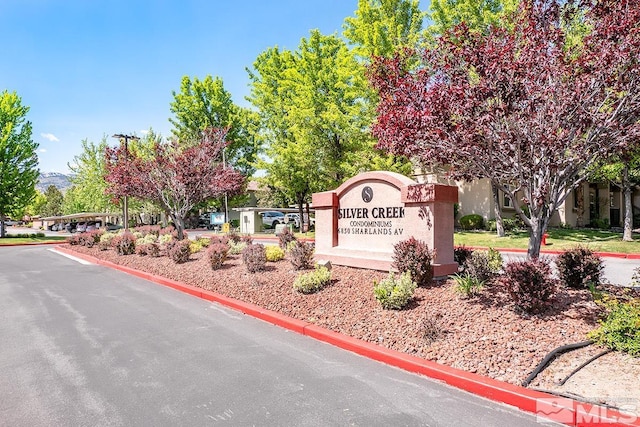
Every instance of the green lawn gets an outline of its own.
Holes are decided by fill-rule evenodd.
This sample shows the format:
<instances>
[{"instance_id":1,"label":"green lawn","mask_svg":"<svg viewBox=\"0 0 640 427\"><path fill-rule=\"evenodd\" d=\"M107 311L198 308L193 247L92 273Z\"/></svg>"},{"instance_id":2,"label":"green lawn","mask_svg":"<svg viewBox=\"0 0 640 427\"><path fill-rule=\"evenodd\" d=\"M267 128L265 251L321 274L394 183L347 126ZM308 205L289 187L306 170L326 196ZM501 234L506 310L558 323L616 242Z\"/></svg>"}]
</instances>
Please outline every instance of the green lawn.
<instances>
[{"instance_id":1,"label":"green lawn","mask_svg":"<svg viewBox=\"0 0 640 427\"><path fill-rule=\"evenodd\" d=\"M543 246L541 250L563 250L578 245L585 245L595 251L604 252L629 253L640 253L640 235L633 234L634 242L622 242L622 233L616 233L602 230L584 229L558 229L554 228L548 230L547 246ZM512 232L501 238L497 237L495 232L479 231L459 231L454 234L454 245L459 245L500 248L513 248L528 249L528 232Z\"/></svg>"},{"instance_id":2,"label":"green lawn","mask_svg":"<svg viewBox=\"0 0 640 427\"><path fill-rule=\"evenodd\" d=\"M16 237L9 235L4 238L0 238L0 245L31 244L45 243L52 242L63 242L67 238L64 236L55 236L35 237L35 235L31 237Z\"/></svg>"}]
</instances>

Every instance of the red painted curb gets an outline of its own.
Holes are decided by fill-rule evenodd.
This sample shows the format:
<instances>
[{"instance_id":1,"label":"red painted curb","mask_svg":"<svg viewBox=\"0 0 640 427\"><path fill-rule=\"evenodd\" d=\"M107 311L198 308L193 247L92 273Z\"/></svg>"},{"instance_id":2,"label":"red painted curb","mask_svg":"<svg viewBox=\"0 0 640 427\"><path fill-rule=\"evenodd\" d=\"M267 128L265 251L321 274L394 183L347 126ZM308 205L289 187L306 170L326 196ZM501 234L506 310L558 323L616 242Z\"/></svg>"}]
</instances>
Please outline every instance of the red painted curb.
<instances>
[{"instance_id":1,"label":"red painted curb","mask_svg":"<svg viewBox=\"0 0 640 427\"><path fill-rule=\"evenodd\" d=\"M355 338L303 321L245 302L213 292L99 259L92 256L76 252L68 248L57 246L57 250L97 264L116 269L146 280L175 289L200 298L217 303L281 327L355 353L407 371L420 374L485 398L510 405L527 412L538 414L550 414L552 421L556 414L561 413L562 418L557 420L567 425L575 426L598 425L602 423L613 426L640 427L640 420L637 416L628 414L601 406L589 404L566 398L560 398L553 395L507 383L433 362ZM572 418L571 422L567 422L567 416Z\"/></svg>"},{"instance_id":2,"label":"red painted curb","mask_svg":"<svg viewBox=\"0 0 640 427\"><path fill-rule=\"evenodd\" d=\"M612 258L629 259L640 259L640 254L632 253L625 253L603 252L593 252L597 255L604 257ZM529 252L525 249L515 248L492 248L501 252L525 253ZM565 250L541 250L541 255L548 254L557 255L562 254ZM464 246L471 250L488 250L490 247Z\"/></svg>"},{"instance_id":3,"label":"red painted curb","mask_svg":"<svg viewBox=\"0 0 640 427\"><path fill-rule=\"evenodd\" d=\"M31 246L52 245L59 245L64 243L66 242L60 241L54 241L50 242L44 242L24 243L17 243L1 244L0 247L7 247L26 246Z\"/></svg>"}]
</instances>

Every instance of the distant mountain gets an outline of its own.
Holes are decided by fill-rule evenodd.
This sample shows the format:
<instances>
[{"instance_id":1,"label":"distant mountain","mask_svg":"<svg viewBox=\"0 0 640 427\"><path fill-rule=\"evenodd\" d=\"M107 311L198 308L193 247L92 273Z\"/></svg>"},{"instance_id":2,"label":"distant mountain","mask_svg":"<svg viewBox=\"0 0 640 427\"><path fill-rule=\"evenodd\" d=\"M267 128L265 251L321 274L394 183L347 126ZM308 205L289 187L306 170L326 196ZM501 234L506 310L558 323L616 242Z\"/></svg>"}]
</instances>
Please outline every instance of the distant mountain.
<instances>
[{"instance_id":1,"label":"distant mountain","mask_svg":"<svg viewBox=\"0 0 640 427\"><path fill-rule=\"evenodd\" d=\"M71 175L53 172L46 172L40 174L39 180L35 187L41 192L45 192L50 185L54 185L59 190L63 192L71 186Z\"/></svg>"}]
</instances>

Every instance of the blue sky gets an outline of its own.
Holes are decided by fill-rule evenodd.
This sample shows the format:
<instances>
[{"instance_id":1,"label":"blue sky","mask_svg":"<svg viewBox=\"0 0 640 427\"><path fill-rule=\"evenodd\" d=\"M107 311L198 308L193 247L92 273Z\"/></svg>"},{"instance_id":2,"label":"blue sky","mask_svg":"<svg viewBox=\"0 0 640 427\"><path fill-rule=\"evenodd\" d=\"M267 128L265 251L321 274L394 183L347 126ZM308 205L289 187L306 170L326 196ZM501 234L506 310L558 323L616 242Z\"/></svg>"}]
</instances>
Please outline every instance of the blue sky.
<instances>
[{"instance_id":1,"label":"blue sky","mask_svg":"<svg viewBox=\"0 0 640 427\"><path fill-rule=\"evenodd\" d=\"M40 171L68 173L67 165L81 150L81 140L86 139L98 143L105 134L108 138L115 133L141 133L151 127L164 136L170 136L169 109L173 91L178 91L182 76L203 78L208 74L221 77L236 103L245 106L249 80L245 68L250 67L259 53L272 46L294 49L315 28L326 34L341 33L344 18L355 14L357 0L13 0L0 0L0 34L2 58L0 65L0 90L16 91L25 105L30 107L28 118L33 124L33 139L40 144ZM427 8L427 0L420 7Z\"/></svg>"}]
</instances>

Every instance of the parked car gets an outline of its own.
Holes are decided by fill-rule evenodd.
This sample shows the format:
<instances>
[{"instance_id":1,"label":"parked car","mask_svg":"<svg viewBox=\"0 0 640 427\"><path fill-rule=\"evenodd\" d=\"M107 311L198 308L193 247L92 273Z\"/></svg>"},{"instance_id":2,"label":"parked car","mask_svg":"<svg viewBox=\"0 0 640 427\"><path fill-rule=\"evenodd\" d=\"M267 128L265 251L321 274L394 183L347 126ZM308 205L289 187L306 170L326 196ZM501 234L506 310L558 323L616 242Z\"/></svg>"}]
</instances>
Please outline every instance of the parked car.
<instances>
[{"instance_id":1,"label":"parked car","mask_svg":"<svg viewBox=\"0 0 640 427\"><path fill-rule=\"evenodd\" d=\"M285 222L284 220L285 216L282 212L276 211L266 211L261 213L263 225L266 228L274 228L278 224L284 224Z\"/></svg>"},{"instance_id":2,"label":"parked car","mask_svg":"<svg viewBox=\"0 0 640 427\"><path fill-rule=\"evenodd\" d=\"M284 222L287 223L293 223L295 228L300 228L301 223L299 214L297 213L289 213L285 215L287 221ZM315 218L311 217L309 219L310 227L313 227L315 224Z\"/></svg>"},{"instance_id":3,"label":"parked car","mask_svg":"<svg viewBox=\"0 0 640 427\"><path fill-rule=\"evenodd\" d=\"M82 233L87 231L87 223L85 222L79 222L77 225L76 230L78 233Z\"/></svg>"},{"instance_id":4,"label":"parked car","mask_svg":"<svg viewBox=\"0 0 640 427\"><path fill-rule=\"evenodd\" d=\"M123 228L123 226L118 224L115 224L108 222L105 225L105 227L107 231L115 231L119 230Z\"/></svg>"},{"instance_id":5,"label":"parked car","mask_svg":"<svg viewBox=\"0 0 640 427\"><path fill-rule=\"evenodd\" d=\"M95 230L101 227L101 222L99 221L88 221L86 227L86 231L90 231Z\"/></svg>"},{"instance_id":6,"label":"parked car","mask_svg":"<svg viewBox=\"0 0 640 427\"><path fill-rule=\"evenodd\" d=\"M70 233L75 233L76 231L77 223L75 222L69 222L71 223L67 223L65 227L66 231Z\"/></svg>"}]
</instances>

